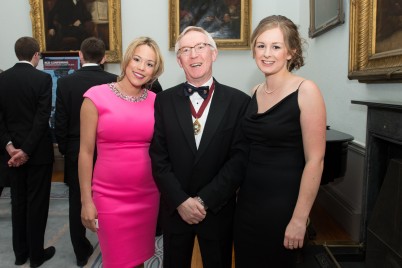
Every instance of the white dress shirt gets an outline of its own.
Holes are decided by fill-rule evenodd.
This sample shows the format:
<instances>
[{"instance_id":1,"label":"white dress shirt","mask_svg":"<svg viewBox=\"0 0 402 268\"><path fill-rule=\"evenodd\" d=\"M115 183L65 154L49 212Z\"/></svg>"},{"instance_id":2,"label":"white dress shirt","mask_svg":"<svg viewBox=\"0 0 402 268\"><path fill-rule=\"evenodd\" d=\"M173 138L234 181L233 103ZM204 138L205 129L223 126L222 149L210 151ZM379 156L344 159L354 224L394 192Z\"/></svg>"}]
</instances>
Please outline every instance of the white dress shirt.
<instances>
[{"instance_id":1,"label":"white dress shirt","mask_svg":"<svg viewBox=\"0 0 402 268\"><path fill-rule=\"evenodd\" d=\"M212 95L210 100L203 113L201 117L197 119L200 124L201 124L201 128L200 132L196 135L195 136L195 140L197 149L198 149L202 136L205 127L206 121L209 111L213 96L214 95ZM192 104L196 112L198 112L204 100L200 95L196 92L189 97ZM207 86L210 88L213 82L213 78L212 77L204 84L200 86ZM195 120L194 115L193 117L192 115L193 122L194 124Z\"/></svg>"}]
</instances>

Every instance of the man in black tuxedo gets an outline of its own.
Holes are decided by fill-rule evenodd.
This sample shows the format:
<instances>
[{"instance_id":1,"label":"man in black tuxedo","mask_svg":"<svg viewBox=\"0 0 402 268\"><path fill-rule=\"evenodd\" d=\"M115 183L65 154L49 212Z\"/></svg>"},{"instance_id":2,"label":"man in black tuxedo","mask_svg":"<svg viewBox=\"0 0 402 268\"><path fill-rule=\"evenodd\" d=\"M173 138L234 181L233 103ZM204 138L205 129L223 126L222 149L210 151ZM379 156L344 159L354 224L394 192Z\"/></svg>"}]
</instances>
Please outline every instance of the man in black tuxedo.
<instances>
[{"instance_id":1,"label":"man in black tuxedo","mask_svg":"<svg viewBox=\"0 0 402 268\"><path fill-rule=\"evenodd\" d=\"M55 124L55 133L60 153L64 155L65 164L64 169L65 182L69 184L69 213L70 235L77 261L77 266L85 266L93 252L93 247L86 237L86 228L82 225L81 218L81 207L80 190L78 174L78 158L80 143L80 110L83 100L83 95L87 90L93 86L117 81L117 75L109 73L103 70L100 65L104 63L105 59L105 45L103 41L94 37L90 37L83 41L80 48L79 55L82 64L82 68L69 75L59 78L57 82L56 99Z\"/></svg>"},{"instance_id":2,"label":"man in black tuxedo","mask_svg":"<svg viewBox=\"0 0 402 268\"><path fill-rule=\"evenodd\" d=\"M0 147L3 152L1 161L9 166L7 171L11 182L13 249L16 257L15 265L23 265L30 257L30 267L38 267L54 256L56 249L52 246L44 249L44 237L48 215L50 190L53 164L54 159L52 142L49 124L51 110L52 82L51 76L35 68L40 60L39 45L37 41L31 37L20 37L15 44L15 52L19 62L9 69L0 74Z\"/></svg>"},{"instance_id":3,"label":"man in black tuxedo","mask_svg":"<svg viewBox=\"0 0 402 268\"><path fill-rule=\"evenodd\" d=\"M250 99L248 95L238 90L219 83L212 76L212 65L218 53L214 40L203 28L191 26L185 29L178 38L175 48L179 65L184 70L187 82L168 89L158 94L155 103L155 126L154 135L150 150L154 178L161 192L161 219L164 238L164 268L190 268L195 235L199 242L204 268L230 268L232 257L232 228L236 191L244 175L248 147L240 130L240 123ZM194 87L206 86L206 88L196 88Z\"/></svg>"}]
</instances>

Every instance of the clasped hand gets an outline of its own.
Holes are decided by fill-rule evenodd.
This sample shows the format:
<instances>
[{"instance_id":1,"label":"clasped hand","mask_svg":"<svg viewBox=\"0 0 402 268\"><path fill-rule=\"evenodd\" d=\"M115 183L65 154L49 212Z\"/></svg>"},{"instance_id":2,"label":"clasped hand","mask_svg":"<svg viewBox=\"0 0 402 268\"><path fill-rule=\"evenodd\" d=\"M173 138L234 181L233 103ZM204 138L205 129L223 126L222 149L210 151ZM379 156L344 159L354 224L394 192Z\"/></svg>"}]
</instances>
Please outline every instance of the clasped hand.
<instances>
[{"instance_id":1,"label":"clasped hand","mask_svg":"<svg viewBox=\"0 0 402 268\"><path fill-rule=\"evenodd\" d=\"M22 150L13 148L9 150L9 154L11 157L11 158L8 162L8 166L11 167L18 167L26 163L29 159L29 156Z\"/></svg>"},{"instance_id":2,"label":"clasped hand","mask_svg":"<svg viewBox=\"0 0 402 268\"><path fill-rule=\"evenodd\" d=\"M206 216L206 211L203 205L195 198L189 198L181 204L177 209L179 214L183 220L189 224L197 224L204 220Z\"/></svg>"}]
</instances>

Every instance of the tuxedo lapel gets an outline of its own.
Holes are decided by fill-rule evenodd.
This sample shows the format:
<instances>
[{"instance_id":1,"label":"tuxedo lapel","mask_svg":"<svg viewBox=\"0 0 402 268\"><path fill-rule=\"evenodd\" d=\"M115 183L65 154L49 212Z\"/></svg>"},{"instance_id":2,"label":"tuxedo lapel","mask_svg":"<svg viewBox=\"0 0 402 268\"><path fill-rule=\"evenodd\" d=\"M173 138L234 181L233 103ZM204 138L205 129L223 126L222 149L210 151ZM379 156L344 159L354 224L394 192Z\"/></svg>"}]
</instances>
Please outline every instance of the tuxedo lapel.
<instances>
[{"instance_id":1,"label":"tuxedo lapel","mask_svg":"<svg viewBox=\"0 0 402 268\"><path fill-rule=\"evenodd\" d=\"M178 120L184 134L185 138L189 145L189 146L194 154L198 151L197 150L194 136L194 132L192 122L192 117L190 107L190 102L189 98L185 96L183 90L178 89L177 94L180 96L173 98L173 101L174 107L176 111Z\"/></svg>"},{"instance_id":2,"label":"tuxedo lapel","mask_svg":"<svg viewBox=\"0 0 402 268\"><path fill-rule=\"evenodd\" d=\"M205 128L199 146L194 164L198 163L197 162L208 147L208 146L215 134L222 120L230 102L230 96L225 96L223 91L219 84L215 80L215 88L214 93L209 111L206 122Z\"/></svg>"}]
</instances>

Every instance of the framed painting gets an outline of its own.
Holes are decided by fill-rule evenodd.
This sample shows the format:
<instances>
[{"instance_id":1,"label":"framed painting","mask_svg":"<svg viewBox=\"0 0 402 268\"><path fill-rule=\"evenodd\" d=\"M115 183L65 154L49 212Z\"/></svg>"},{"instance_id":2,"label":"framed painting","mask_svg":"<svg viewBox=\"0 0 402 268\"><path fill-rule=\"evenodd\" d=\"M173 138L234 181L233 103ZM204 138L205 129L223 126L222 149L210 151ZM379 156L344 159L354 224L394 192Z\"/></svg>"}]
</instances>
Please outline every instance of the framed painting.
<instances>
[{"instance_id":1,"label":"framed painting","mask_svg":"<svg viewBox=\"0 0 402 268\"><path fill-rule=\"evenodd\" d=\"M211 34L216 42L219 49L235 50L250 49L251 11L251 0L200 0L196 1L190 0L169 0L169 49L173 50L175 45L176 40L182 30L189 26L198 26L203 28Z\"/></svg>"},{"instance_id":2,"label":"framed painting","mask_svg":"<svg viewBox=\"0 0 402 268\"><path fill-rule=\"evenodd\" d=\"M345 20L345 16L343 6L343 0L310 0L310 18L309 37L312 38L316 37L322 34L339 25L343 24Z\"/></svg>"},{"instance_id":3,"label":"framed painting","mask_svg":"<svg viewBox=\"0 0 402 268\"><path fill-rule=\"evenodd\" d=\"M33 37L38 40L42 52L49 54L55 53L58 55L62 54L67 55L78 52L81 43L85 38L93 36L97 37L103 40L106 46L106 62L117 62L121 61L122 53L121 23L121 5L120 0L29 0L31 6L30 17L31 15Z\"/></svg>"},{"instance_id":4,"label":"framed painting","mask_svg":"<svg viewBox=\"0 0 402 268\"><path fill-rule=\"evenodd\" d=\"M348 75L349 79L356 79L360 82L367 83L402 82L402 34L400 18L402 17L402 8L400 1L386 0L354 0L350 2L350 27L349 50L349 70Z\"/></svg>"}]
</instances>

